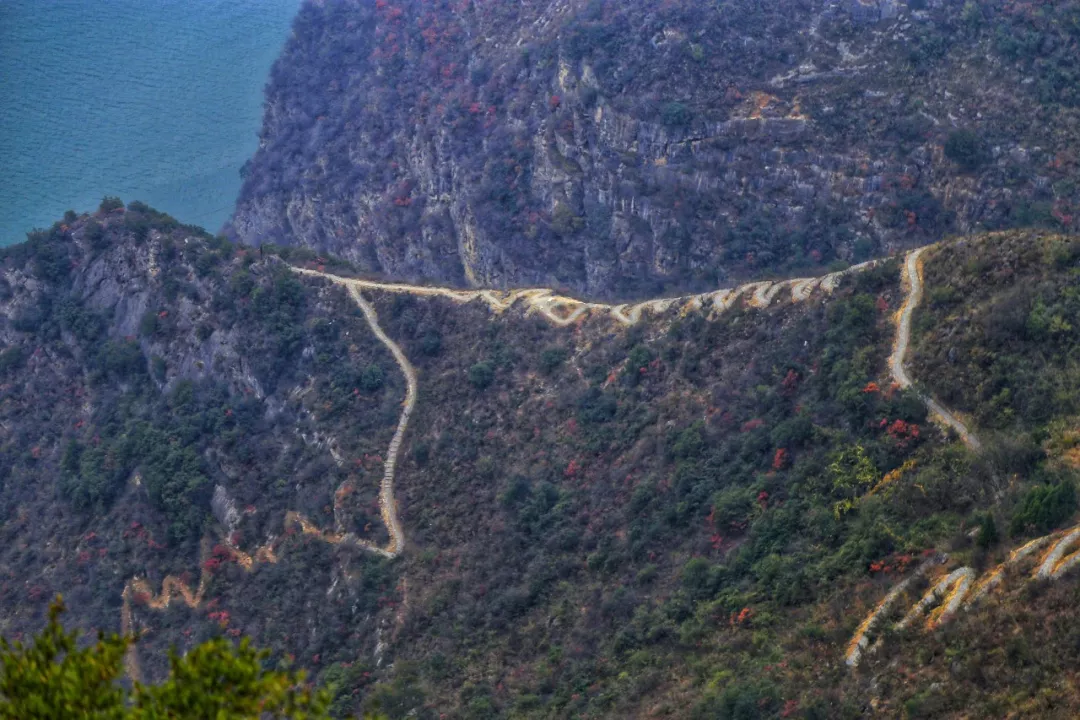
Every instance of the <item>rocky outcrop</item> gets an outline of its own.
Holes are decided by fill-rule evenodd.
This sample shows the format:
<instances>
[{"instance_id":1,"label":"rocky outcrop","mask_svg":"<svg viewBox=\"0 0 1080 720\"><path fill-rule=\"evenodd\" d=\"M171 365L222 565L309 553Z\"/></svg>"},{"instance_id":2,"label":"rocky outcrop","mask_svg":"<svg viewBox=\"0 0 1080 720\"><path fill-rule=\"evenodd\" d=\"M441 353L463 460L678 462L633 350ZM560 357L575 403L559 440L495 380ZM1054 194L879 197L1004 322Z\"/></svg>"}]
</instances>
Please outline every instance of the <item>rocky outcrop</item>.
<instances>
[{"instance_id":1,"label":"rocky outcrop","mask_svg":"<svg viewBox=\"0 0 1080 720\"><path fill-rule=\"evenodd\" d=\"M923 3L806 0L771 9L756 3L669 2L659 6L574 0L454 6L402 0L394 3L308 3L270 80L261 148L246 169L246 184L228 231L245 242L301 244L348 257L367 270L402 280L425 278L470 287L555 286L594 297L642 297L663 289L706 290L777 271L817 275L811 268L839 259L853 261L981 226L1000 227L1067 205L1075 188L1053 184L1053 161L1065 140L1049 106L1031 114L1031 84L1012 64L983 50L990 28L968 32L957 27L959 9L939 2ZM980 162L961 168L942 148L957 129L973 129L980 135ZM924 61L911 50L934 45ZM990 65L973 75L976 60Z\"/></svg>"}]
</instances>

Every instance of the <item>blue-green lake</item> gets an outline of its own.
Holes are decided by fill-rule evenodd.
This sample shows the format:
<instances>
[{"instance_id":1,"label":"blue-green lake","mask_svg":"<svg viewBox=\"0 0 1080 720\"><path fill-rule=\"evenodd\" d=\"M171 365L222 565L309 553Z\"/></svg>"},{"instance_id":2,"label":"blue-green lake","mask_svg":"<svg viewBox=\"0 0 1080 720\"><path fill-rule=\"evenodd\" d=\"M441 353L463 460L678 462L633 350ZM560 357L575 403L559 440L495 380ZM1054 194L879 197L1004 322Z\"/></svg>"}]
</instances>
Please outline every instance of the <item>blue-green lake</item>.
<instances>
[{"instance_id":1,"label":"blue-green lake","mask_svg":"<svg viewBox=\"0 0 1080 720\"><path fill-rule=\"evenodd\" d=\"M142 200L187 222L217 231L229 215L240 186L239 170L256 149L262 111L263 91L272 64L283 46L301 0L0 0L0 245L21 241L29 229L51 225L68 207L80 211L94 209L104 194Z\"/></svg>"}]
</instances>

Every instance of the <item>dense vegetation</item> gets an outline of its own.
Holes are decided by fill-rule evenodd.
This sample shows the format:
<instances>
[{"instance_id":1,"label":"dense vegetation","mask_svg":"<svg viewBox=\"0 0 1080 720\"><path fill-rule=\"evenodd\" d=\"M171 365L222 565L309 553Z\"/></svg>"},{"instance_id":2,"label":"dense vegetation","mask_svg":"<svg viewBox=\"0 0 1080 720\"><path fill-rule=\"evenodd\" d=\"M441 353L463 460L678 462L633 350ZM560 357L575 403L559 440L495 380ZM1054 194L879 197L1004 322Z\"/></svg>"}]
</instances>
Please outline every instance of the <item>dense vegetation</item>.
<instances>
[{"instance_id":1,"label":"dense vegetation","mask_svg":"<svg viewBox=\"0 0 1080 720\"><path fill-rule=\"evenodd\" d=\"M856 261L960 231L1032 226L1071 228L1080 196L1074 180L1078 134L1074 60L1079 38L1076 2L799 0L786 3L584 0L519 3L392 0L374 3L341 1L305 4L269 82L262 146L250 164L231 232L246 241L300 244L345 256L371 272L483 285L562 285L590 295L635 297L677 288L722 286L748 276L816 271L836 261Z\"/></svg>"},{"instance_id":2,"label":"dense vegetation","mask_svg":"<svg viewBox=\"0 0 1080 720\"><path fill-rule=\"evenodd\" d=\"M328 601L338 610L311 608L320 618L368 616L392 584L383 562L341 548L336 562L329 548L305 535L281 547L282 565L256 569L244 591L276 599L269 616L238 597L223 598L216 583L243 571L225 557L200 558L199 540L213 526L243 547L283 533L284 510L298 510L319 526L385 542L377 507L379 460L391 436L404 383L392 370L396 367L346 298L313 294L268 253L239 248L135 203L127 209L105 207L93 217L71 217L3 252L0 403L0 502L4 508L3 605L12 611L8 634L27 632L43 617L45 601L61 590L72 602L81 625L116 627L122 585L136 574L157 583L166 572L198 580L200 562L210 562L219 609L170 609L145 642L148 669L163 671L167 644L187 647L209 637L258 632L278 661L287 654L316 655L331 627L313 636L303 631L305 590L318 577L329 587L340 568L364 576ZM348 480L354 487L339 519L333 512L335 491ZM216 487L221 487L235 515L210 503Z\"/></svg>"},{"instance_id":3,"label":"dense vegetation","mask_svg":"<svg viewBox=\"0 0 1080 720\"><path fill-rule=\"evenodd\" d=\"M185 657L171 656L169 678L158 686L135 685L131 694L119 685L125 651L135 639L100 633L95 643L81 648L78 632L65 631L59 620L64 605L58 600L49 608L49 622L29 643L0 644L0 718L7 720L204 720L208 718L316 720L326 717L326 698L304 686L305 674L264 670L260 663L266 655L251 648L246 640L236 647L223 639L210 640L192 649Z\"/></svg>"},{"instance_id":4,"label":"dense vegetation","mask_svg":"<svg viewBox=\"0 0 1080 720\"><path fill-rule=\"evenodd\" d=\"M987 450L974 456L930 423L922 401L888 383L884 362L893 337L892 317L903 299L896 261L852 276L831 296L759 310L739 307L718 316L676 309L626 330L600 314L561 329L514 309L494 316L485 305L371 292L384 328L418 367L420 391L396 481L399 509L410 543L393 562L284 527L286 510L302 511L317 526L384 542L376 501L382 462L405 390L399 371L340 287L290 273L284 263L309 263L348 275L353 267L303 250L239 247L134 203L69 218L3 254L0 443L5 635L36 631L56 590L71 598L78 625L116 630L123 584L145 575L155 588L167 571L194 585L203 569L211 574L206 599L196 610L176 600L164 611L133 602L144 666L154 678L167 675L166 647L190 650L207 639L251 636L270 651L267 668L306 667L328 694L333 718L378 709L392 718L626 716L651 712L690 717L859 717L876 708L914 715L1021 710L1037 700L1071 708L1076 701L1054 672L1076 660L1071 636L1037 629L1036 620L1068 600L1074 585L1005 589L1000 600L933 635L906 632L851 673L841 662L842 648L870 608L924 557L944 549L955 562L987 568L1023 539L1065 525L1076 513L1068 325L1079 254L1070 239L1019 232L948 244L928 255L913 374L946 402L972 414ZM1052 381L1048 410L994 401L1010 381L1009 366ZM249 552L276 535L279 561L243 568L224 539ZM1023 623L1046 650L1016 639L997 657L997 632L1008 622ZM1023 310L980 321L986 308L1006 308L1019 287ZM951 695L932 689L949 677Z\"/></svg>"}]
</instances>

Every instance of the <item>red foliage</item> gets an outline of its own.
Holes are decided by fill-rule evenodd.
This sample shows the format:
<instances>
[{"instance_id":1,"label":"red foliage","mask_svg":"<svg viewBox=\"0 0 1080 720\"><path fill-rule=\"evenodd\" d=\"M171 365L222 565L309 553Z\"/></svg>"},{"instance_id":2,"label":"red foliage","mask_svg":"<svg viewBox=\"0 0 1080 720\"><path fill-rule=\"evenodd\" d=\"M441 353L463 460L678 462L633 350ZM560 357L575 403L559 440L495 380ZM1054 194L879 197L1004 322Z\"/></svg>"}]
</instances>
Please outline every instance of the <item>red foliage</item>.
<instances>
[{"instance_id":1,"label":"red foliage","mask_svg":"<svg viewBox=\"0 0 1080 720\"><path fill-rule=\"evenodd\" d=\"M869 567L870 574L895 572L904 574L915 560L915 556L908 554L902 554L890 559L887 558L883 560L872 562Z\"/></svg>"},{"instance_id":2,"label":"red foliage","mask_svg":"<svg viewBox=\"0 0 1080 720\"><path fill-rule=\"evenodd\" d=\"M920 438L920 428L918 424L908 423L900 419L898 419L889 424L887 419L883 419L880 424L880 427L886 427L886 433L897 442L899 447L904 448Z\"/></svg>"},{"instance_id":3,"label":"red foliage","mask_svg":"<svg viewBox=\"0 0 1080 720\"><path fill-rule=\"evenodd\" d=\"M741 428L741 432L749 432L764 426L764 420L759 418L755 418L743 424Z\"/></svg>"},{"instance_id":4,"label":"red foliage","mask_svg":"<svg viewBox=\"0 0 1080 720\"><path fill-rule=\"evenodd\" d=\"M796 391L798 386L799 378L798 374L793 369L789 369L784 379L781 384L782 389L781 393L785 396L791 397Z\"/></svg>"},{"instance_id":5,"label":"red foliage","mask_svg":"<svg viewBox=\"0 0 1080 720\"><path fill-rule=\"evenodd\" d=\"M744 607L739 613L731 613L730 622L731 627L749 624L754 615L754 611L749 607Z\"/></svg>"},{"instance_id":6,"label":"red foliage","mask_svg":"<svg viewBox=\"0 0 1080 720\"><path fill-rule=\"evenodd\" d=\"M1051 211L1052 216L1060 222L1064 226L1068 226L1072 224L1074 218L1073 214L1067 212L1064 206L1060 203L1056 203Z\"/></svg>"},{"instance_id":7,"label":"red foliage","mask_svg":"<svg viewBox=\"0 0 1080 720\"><path fill-rule=\"evenodd\" d=\"M772 464L772 469L777 471L782 470L788 466L790 460L788 451L784 448L778 448L775 453Z\"/></svg>"},{"instance_id":8,"label":"red foliage","mask_svg":"<svg viewBox=\"0 0 1080 720\"><path fill-rule=\"evenodd\" d=\"M558 108L561 104L561 99L559 95L552 95L549 101L550 108L553 110Z\"/></svg>"}]
</instances>

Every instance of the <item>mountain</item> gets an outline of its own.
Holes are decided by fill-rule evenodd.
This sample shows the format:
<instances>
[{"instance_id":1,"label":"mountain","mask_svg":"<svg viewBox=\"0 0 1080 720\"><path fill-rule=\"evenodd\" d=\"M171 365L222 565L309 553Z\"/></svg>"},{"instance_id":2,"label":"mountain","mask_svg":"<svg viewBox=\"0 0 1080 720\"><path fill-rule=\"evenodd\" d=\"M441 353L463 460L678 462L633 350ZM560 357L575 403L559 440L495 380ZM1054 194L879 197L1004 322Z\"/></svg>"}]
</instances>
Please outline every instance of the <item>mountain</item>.
<instances>
[{"instance_id":1,"label":"mountain","mask_svg":"<svg viewBox=\"0 0 1080 720\"><path fill-rule=\"evenodd\" d=\"M65 593L73 620L84 627L145 632L128 667L147 678L163 675L168 646L182 650L210 636L249 636L271 651L270 663L307 667L334 696L335 717L378 706L392 717L857 717L872 712L931 716L1030 713L1034 707L1075 708L1080 699L1059 675L1077 660L1068 608L1076 581L1029 583L1012 570L988 601L960 614L928 613L935 632L886 630L942 578L969 578L1067 523L1076 510L1074 323L1080 244L1066 236L1019 231L946 242L903 264L889 259L817 281L768 283L630 307L588 304L541 290L510 294L375 281L356 265L301 248L235 245L145 207L108 199L94 215L70 216L0 256L0 501L4 509L0 622L7 638L39 628L53 593ZM911 317L913 390L893 384L888 368L898 321ZM948 403L982 444L978 451L936 425L922 393ZM1041 539L1038 549L1067 559L1073 535ZM908 267L921 266L926 286L919 304ZM865 630L869 641L855 664L849 650ZM962 601L971 584L946 587Z\"/></svg>"},{"instance_id":2,"label":"mountain","mask_svg":"<svg viewBox=\"0 0 1080 720\"><path fill-rule=\"evenodd\" d=\"M958 233L1038 225L1056 229L1071 227L1080 195L1075 181L1078 107L1075 58L1080 31L1078 2L1018 3L1011 0L832 0L629 3L606 0L546 0L528 3L337 0L305 4L268 84L260 149L249 164L229 235L240 242L306 245L394 279L425 279L462 287L560 286L589 297L633 299L673 291L712 289L771 274L817 274L836 260L856 262Z\"/></svg>"},{"instance_id":3,"label":"mountain","mask_svg":"<svg viewBox=\"0 0 1080 720\"><path fill-rule=\"evenodd\" d=\"M171 647L183 653L209 637L251 638L275 668L305 669L330 695L335 719L377 710L391 718L640 718L1077 717L1075 618L1080 456L1080 240L1074 234L1078 2L842 0L690 2L326 0L304 4L268 85L265 125L231 224L216 237L147 206L107 196L94 213L67 215L0 254L0 635L15 640L41 628L54 595L63 594L74 626L139 635L125 666L131 679L162 679Z\"/></svg>"}]
</instances>

